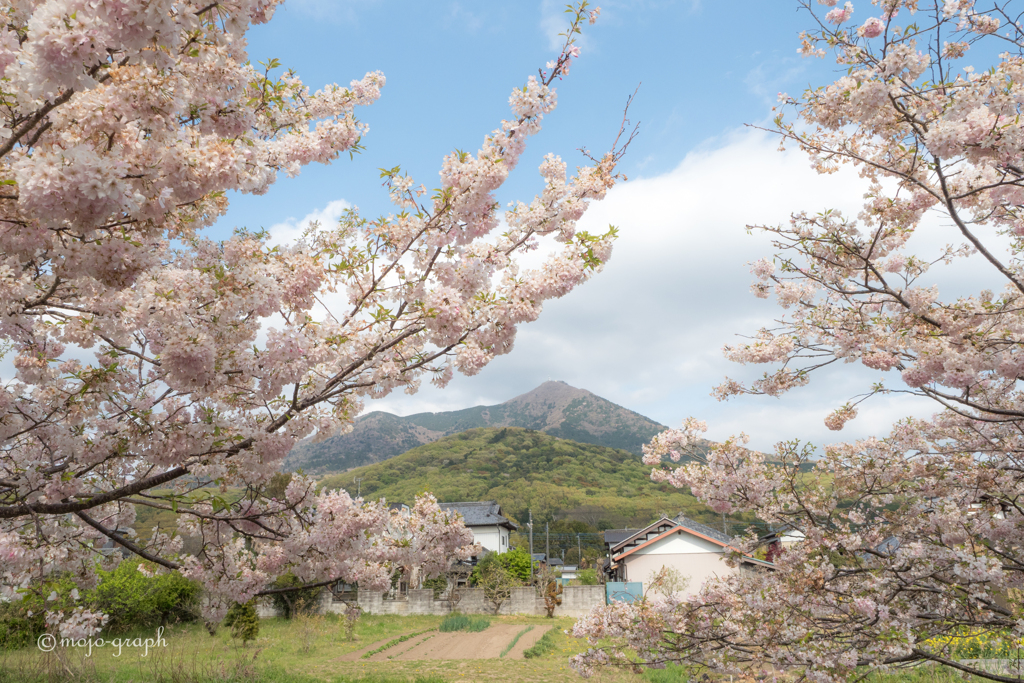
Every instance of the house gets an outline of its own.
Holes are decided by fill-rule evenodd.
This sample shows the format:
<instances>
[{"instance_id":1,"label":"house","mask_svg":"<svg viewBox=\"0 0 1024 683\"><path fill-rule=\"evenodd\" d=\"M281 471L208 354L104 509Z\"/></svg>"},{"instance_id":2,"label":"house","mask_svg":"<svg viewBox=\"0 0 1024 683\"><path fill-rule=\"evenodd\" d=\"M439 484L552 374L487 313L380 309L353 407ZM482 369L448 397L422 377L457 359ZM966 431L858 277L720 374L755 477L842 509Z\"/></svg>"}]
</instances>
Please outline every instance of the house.
<instances>
[{"instance_id":1,"label":"house","mask_svg":"<svg viewBox=\"0 0 1024 683\"><path fill-rule=\"evenodd\" d=\"M610 555L611 548L626 539L640 531L640 529L612 529L610 530L605 530L603 534L606 550Z\"/></svg>"},{"instance_id":2,"label":"house","mask_svg":"<svg viewBox=\"0 0 1024 683\"><path fill-rule=\"evenodd\" d=\"M773 568L772 563L745 555L737 568L729 567L724 561L724 554L734 549L728 536L707 526L681 516L675 519L663 518L615 542L616 534L605 535L609 549L609 560L604 569L609 581L641 582L646 593L654 575L664 567L675 569L690 581L680 595L686 596L697 592L706 579L716 576L725 576L738 571L752 571L758 568Z\"/></svg>"},{"instance_id":3,"label":"house","mask_svg":"<svg viewBox=\"0 0 1024 683\"><path fill-rule=\"evenodd\" d=\"M805 535L797 529L788 526L780 530L773 531L759 538L759 543L766 547L765 560L772 562L788 547L800 543L805 539Z\"/></svg>"},{"instance_id":4,"label":"house","mask_svg":"<svg viewBox=\"0 0 1024 683\"><path fill-rule=\"evenodd\" d=\"M462 516L465 526L473 532L474 542L482 545L484 550L500 553L504 553L509 550L509 533L518 529L517 525L503 516L500 505L494 501L483 501L481 502L468 502L440 503L439 507L444 511L456 511Z\"/></svg>"}]
</instances>

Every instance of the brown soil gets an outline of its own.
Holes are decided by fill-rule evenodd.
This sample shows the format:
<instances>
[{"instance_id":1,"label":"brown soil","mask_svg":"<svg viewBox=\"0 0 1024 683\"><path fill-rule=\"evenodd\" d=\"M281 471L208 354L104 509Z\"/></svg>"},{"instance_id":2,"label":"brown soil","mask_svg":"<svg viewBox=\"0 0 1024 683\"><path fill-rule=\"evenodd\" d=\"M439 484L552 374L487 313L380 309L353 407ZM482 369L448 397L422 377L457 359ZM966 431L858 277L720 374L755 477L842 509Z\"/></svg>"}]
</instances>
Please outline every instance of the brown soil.
<instances>
[{"instance_id":1,"label":"brown soil","mask_svg":"<svg viewBox=\"0 0 1024 683\"><path fill-rule=\"evenodd\" d=\"M545 626L534 626L534 628L523 635L505 657L507 659L524 659L524 652L535 644L550 628ZM519 632L527 626L518 626Z\"/></svg>"},{"instance_id":2,"label":"brown soil","mask_svg":"<svg viewBox=\"0 0 1024 683\"><path fill-rule=\"evenodd\" d=\"M338 658L339 661L355 661L360 659L364 654L380 647L398 637L398 635L394 635L392 636L375 642L366 646L359 650L345 654ZM418 637L406 642L419 641ZM407 643L401 643L398 647Z\"/></svg>"},{"instance_id":3,"label":"brown soil","mask_svg":"<svg viewBox=\"0 0 1024 683\"><path fill-rule=\"evenodd\" d=\"M513 624L495 624L481 632L472 633L462 632L437 633L432 637L405 651L401 655L393 657L392 660L437 660L498 659L505 646L526 626ZM526 639L525 635L520 641Z\"/></svg>"},{"instance_id":4,"label":"brown soil","mask_svg":"<svg viewBox=\"0 0 1024 683\"><path fill-rule=\"evenodd\" d=\"M372 656L366 659L367 661L374 662L386 661L400 659L402 654L415 648L420 644L429 639L438 635L436 631L430 631L396 645Z\"/></svg>"}]
</instances>

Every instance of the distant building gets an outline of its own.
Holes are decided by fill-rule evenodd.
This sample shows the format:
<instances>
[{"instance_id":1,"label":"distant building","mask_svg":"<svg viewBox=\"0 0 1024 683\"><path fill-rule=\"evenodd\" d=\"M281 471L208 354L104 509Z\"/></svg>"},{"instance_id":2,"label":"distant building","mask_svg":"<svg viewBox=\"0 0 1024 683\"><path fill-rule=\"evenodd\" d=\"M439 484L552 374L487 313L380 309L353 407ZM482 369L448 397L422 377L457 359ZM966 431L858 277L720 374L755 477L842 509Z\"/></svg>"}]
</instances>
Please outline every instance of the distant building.
<instances>
[{"instance_id":1,"label":"distant building","mask_svg":"<svg viewBox=\"0 0 1024 683\"><path fill-rule=\"evenodd\" d=\"M612 529L603 531L603 535L606 551L610 553L612 547L616 545L637 533L641 529Z\"/></svg>"},{"instance_id":2,"label":"distant building","mask_svg":"<svg viewBox=\"0 0 1024 683\"><path fill-rule=\"evenodd\" d=\"M474 542L482 545L484 550L499 553L503 553L509 550L509 533L518 529L517 525L503 516L500 506L496 501L483 501L481 502L466 502L444 503L438 505L444 511L456 511L462 516L465 526L473 532Z\"/></svg>"},{"instance_id":3,"label":"distant building","mask_svg":"<svg viewBox=\"0 0 1024 683\"><path fill-rule=\"evenodd\" d=\"M774 562L787 547L803 542L805 535L801 531L787 526L783 529L773 531L763 536L759 537L760 544L766 547L765 559L770 562Z\"/></svg>"},{"instance_id":4,"label":"distant building","mask_svg":"<svg viewBox=\"0 0 1024 683\"><path fill-rule=\"evenodd\" d=\"M728 536L712 528L681 516L675 519L663 518L643 529L636 530L628 535L620 533L632 530L615 530L605 533L606 544L609 548L609 560L603 567L609 581L642 582L645 593L650 586L652 577L663 567L673 568L690 580L682 595L689 595L698 591L706 579L716 576L725 576L738 571L751 571L759 567L773 569L772 563L745 555L737 568L731 568L722 560L725 552L734 549Z\"/></svg>"}]
</instances>

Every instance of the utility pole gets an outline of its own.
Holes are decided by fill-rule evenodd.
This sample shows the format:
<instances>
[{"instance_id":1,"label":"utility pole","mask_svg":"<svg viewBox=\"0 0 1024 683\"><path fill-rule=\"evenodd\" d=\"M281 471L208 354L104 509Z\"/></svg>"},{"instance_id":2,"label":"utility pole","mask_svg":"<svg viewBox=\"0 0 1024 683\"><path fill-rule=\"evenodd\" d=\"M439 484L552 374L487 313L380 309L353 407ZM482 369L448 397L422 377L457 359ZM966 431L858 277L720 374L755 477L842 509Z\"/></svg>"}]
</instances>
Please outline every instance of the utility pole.
<instances>
[{"instance_id":1,"label":"utility pole","mask_svg":"<svg viewBox=\"0 0 1024 683\"><path fill-rule=\"evenodd\" d=\"M545 521L545 538L546 544L545 561L550 567L550 556L549 533L549 523Z\"/></svg>"},{"instance_id":2,"label":"utility pole","mask_svg":"<svg viewBox=\"0 0 1024 683\"><path fill-rule=\"evenodd\" d=\"M533 533L532 510L529 510L529 520L528 524L529 534L530 562L530 582L532 586L534 580L533 559Z\"/></svg>"},{"instance_id":3,"label":"utility pole","mask_svg":"<svg viewBox=\"0 0 1024 683\"><path fill-rule=\"evenodd\" d=\"M729 533L726 523L725 513L723 511L721 514L722 518L722 522L723 532L724 534L728 535Z\"/></svg>"},{"instance_id":4,"label":"utility pole","mask_svg":"<svg viewBox=\"0 0 1024 683\"><path fill-rule=\"evenodd\" d=\"M578 549L578 553L577 568L582 564L582 555L581 546L580 535L581 534L577 533Z\"/></svg>"},{"instance_id":5,"label":"utility pole","mask_svg":"<svg viewBox=\"0 0 1024 683\"><path fill-rule=\"evenodd\" d=\"M359 478L355 478L354 481L357 485L357 499L360 495L362 478L361 477Z\"/></svg>"}]
</instances>

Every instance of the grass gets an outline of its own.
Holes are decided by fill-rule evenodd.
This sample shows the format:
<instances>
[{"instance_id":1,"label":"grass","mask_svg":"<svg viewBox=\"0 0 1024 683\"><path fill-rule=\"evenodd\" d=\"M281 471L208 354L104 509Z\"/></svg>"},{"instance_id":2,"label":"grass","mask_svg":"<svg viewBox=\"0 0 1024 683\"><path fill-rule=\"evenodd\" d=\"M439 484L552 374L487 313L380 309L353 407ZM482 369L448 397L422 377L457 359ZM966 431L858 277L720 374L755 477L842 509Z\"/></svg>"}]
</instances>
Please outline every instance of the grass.
<instances>
[{"instance_id":1,"label":"grass","mask_svg":"<svg viewBox=\"0 0 1024 683\"><path fill-rule=\"evenodd\" d=\"M211 638L200 624L174 624L163 632L167 645L143 659L138 653L125 651L121 658L113 658L109 650L95 651L90 659L71 649L62 655L73 675L68 675L55 655L46 655L34 647L0 652L0 683L225 683L461 683L467 681L486 683L579 683L579 676L568 666L568 658L588 648L584 642L564 636L560 630L572 627L573 618L519 615L489 617L490 623L513 625L517 633L529 626L558 629L559 649L544 656L528 660L507 657L482 660L400 660L370 661L359 656L364 652L408 634L439 628L442 616L363 615L357 622L354 642L345 640L344 618L331 614L324 616L323 627L311 632L307 641L302 638L302 623L278 618L261 620L259 637L246 648L230 637L229 629L221 629ZM633 674L610 670L603 673L602 683L635 683L641 679ZM152 637L153 633L145 630L124 636Z\"/></svg>"},{"instance_id":2,"label":"grass","mask_svg":"<svg viewBox=\"0 0 1024 683\"><path fill-rule=\"evenodd\" d=\"M326 615L323 626L306 644L300 639L302 624L282 619L262 619L259 638L247 648L233 640L224 628L211 638L199 624L173 625L165 631L166 646L144 658L126 650L121 658L113 658L110 651L95 651L90 659L75 650L46 655L34 648L0 652L0 683L262 683L460 683L464 681L487 683L580 683L580 677L568 666L568 658L587 649L587 643L564 634L574 620L562 616L552 620L538 616L491 616L490 622L515 626L517 640L532 627L547 629L528 659L513 659L508 656L485 660L392 660L372 662L360 657L363 652L412 633L437 629L443 619L438 616L362 616L356 624L356 642L345 641L344 620L336 615ZM869 674L863 683L965 683L957 673L939 666L922 666ZM600 672L601 683L675 683L688 680L684 669L670 664L666 669L645 671L641 676L608 666ZM711 683L726 683L730 679L711 674ZM142 631L125 635L147 637L153 634Z\"/></svg>"},{"instance_id":3,"label":"grass","mask_svg":"<svg viewBox=\"0 0 1024 683\"><path fill-rule=\"evenodd\" d=\"M499 658L504 658L515 646L518 642L521 637L526 633L532 630L534 627L531 625L519 632L511 642L505 647L501 653Z\"/></svg>"},{"instance_id":4,"label":"grass","mask_svg":"<svg viewBox=\"0 0 1024 683\"><path fill-rule=\"evenodd\" d=\"M438 630L442 632L467 631L468 632L479 632L484 630L490 626L491 621L486 617L454 613L446 616L442 619Z\"/></svg>"},{"instance_id":5,"label":"grass","mask_svg":"<svg viewBox=\"0 0 1024 683\"><path fill-rule=\"evenodd\" d=\"M648 669L644 671L642 679L647 683L684 683L690 681L693 677L688 667L670 663L666 665L666 669Z\"/></svg>"},{"instance_id":6,"label":"grass","mask_svg":"<svg viewBox=\"0 0 1024 683\"><path fill-rule=\"evenodd\" d=\"M531 659L541 657L555 651L558 647L558 635L560 635L560 629L554 628L549 630L531 647L524 651L524 657Z\"/></svg>"}]
</instances>

